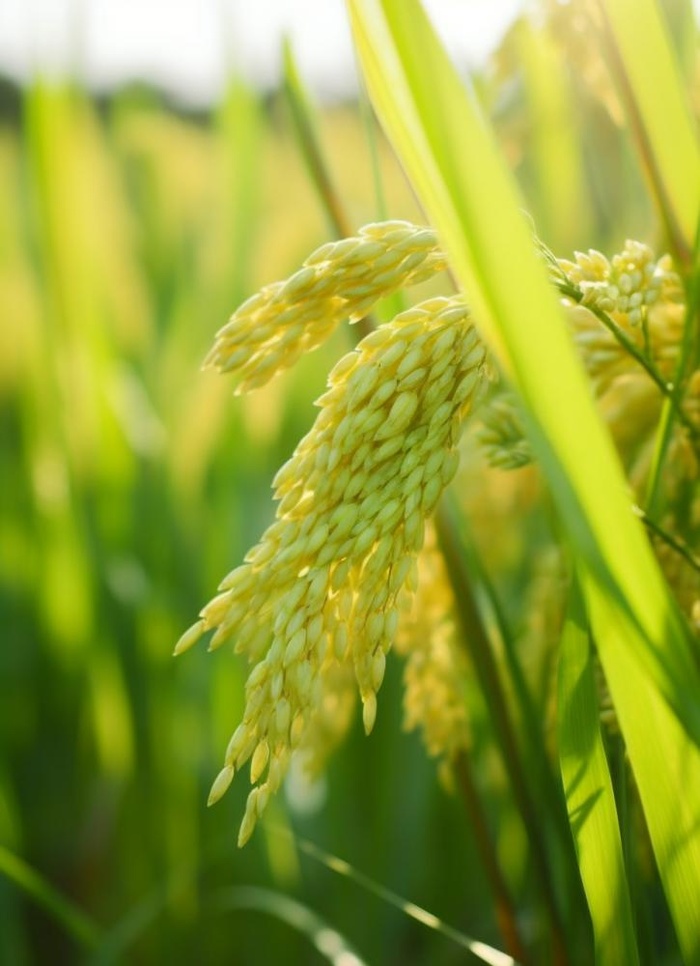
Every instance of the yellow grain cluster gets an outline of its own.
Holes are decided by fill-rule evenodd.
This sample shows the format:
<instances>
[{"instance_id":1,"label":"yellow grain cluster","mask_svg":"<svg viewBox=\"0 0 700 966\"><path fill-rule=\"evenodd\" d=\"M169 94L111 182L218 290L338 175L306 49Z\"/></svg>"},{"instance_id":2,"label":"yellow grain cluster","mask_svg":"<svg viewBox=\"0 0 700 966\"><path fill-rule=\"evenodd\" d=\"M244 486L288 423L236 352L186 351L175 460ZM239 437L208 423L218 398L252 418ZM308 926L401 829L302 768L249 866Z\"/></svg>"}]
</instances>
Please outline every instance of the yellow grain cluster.
<instances>
[{"instance_id":1,"label":"yellow grain cluster","mask_svg":"<svg viewBox=\"0 0 700 966\"><path fill-rule=\"evenodd\" d=\"M425 544L418 558L417 586L410 608L402 612L395 647L406 660L404 675L404 726L408 731L420 727L428 754L440 758L447 764L451 763L458 752L470 748L470 734L465 697L465 685L468 669L464 648L458 640L459 631L455 620L455 601L443 557L438 547L433 527L428 525Z\"/></svg>"},{"instance_id":2,"label":"yellow grain cluster","mask_svg":"<svg viewBox=\"0 0 700 966\"><path fill-rule=\"evenodd\" d=\"M481 418L482 424L478 433L478 439L485 455L491 465L505 469L516 469L529 464L533 457L529 442L525 436L521 419L514 400L509 394L491 399L488 406L482 409Z\"/></svg>"},{"instance_id":3,"label":"yellow grain cluster","mask_svg":"<svg viewBox=\"0 0 700 966\"><path fill-rule=\"evenodd\" d=\"M364 226L357 236L325 244L310 255L299 270L287 280L268 285L241 305L228 322L217 334L215 343L204 363L233 376L238 394L263 385L277 373L292 366L301 355L320 346L343 320L356 322L366 315L380 298L390 295L400 287L423 281L446 267L445 257L439 249L434 231L402 221L390 221Z\"/></svg>"},{"instance_id":4,"label":"yellow grain cluster","mask_svg":"<svg viewBox=\"0 0 700 966\"><path fill-rule=\"evenodd\" d=\"M683 294L679 276L672 270L671 259L667 254L656 260L649 246L628 239L624 249L609 260L599 252L576 253L574 261L559 260L559 265L568 280L580 294L580 303L575 305L565 301L578 347L598 394L605 393L617 377L639 370L639 365L614 336L588 308L603 310L624 334L654 365L665 378L672 378L677 362L684 317Z\"/></svg>"},{"instance_id":5,"label":"yellow grain cluster","mask_svg":"<svg viewBox=\"0 0 700 966\"><path fill-rule=\"evenodd\" d=\"M203 609L200 620L177 643L176 654L193 645L207 630L214 630L212 649L233 637L236 651L246 655L253 666L247 682L243 720L228 745L224 768L214 783L209 801L219 799L239 769L250 759L252 789L239 835L240 845L248 839L271 794L277 791L293 751L307 745L322 703L329 662L352 666L363 705L365 731L372 730L376 713L376 698L398 622L397 596L406 584L423 543L425 523L458 467L457 443L464 418L481 383L484 352L462 300L437 298L419 304L373 332L334 366L313 427L274 479L277 517L239 567L221 582L220 594Z\"/></svg>"},{"instance_id":6,"label":"yellow grain cluster","mask_svg":"<svg viewBox=\"0 0 700 966\"><path fill-rule=\"evenodd\" d=\"M397 648L406 656L406 727L421 727L428 752L448 764L470 741L463 691L466 669L456 641L451 589L432 532L424 546L426 524L457 467L457 443L464 418L484 380L485 353L461 298L434 298L403 313L368 336L333 368L313 427L275 478L276 519L244 559L221 583L220 591L176 645L179 654L212 630L211 649L231 640L250 663L242 720L232 736L209 800L214 803L248 761L252 786L239 835L239 845L248 840L271 795L277 791L295 752L316 772L347 730L358 690L366 732L373 728L387 653L398 633ZM445 267L433 232L400 221L364 227L356 237L321 247L289 281L269 286L242 306L219 334L207 362L232 375L240 392L259 386L324 340L340 321L361 319L380 297ZM633 368L641 380L649 378L589 308L603 310L665 374L674 367L684 313L680 285L666 258L655 261L647 247L631 241L610 261L595 251L561 263L557 282L575 290L577 299L565 299L579 346L600 394ZM499 447L508 451L508 465L523 465L529 458L515 411L506 402L504 411L493 408ZM416 604L400 624L400 601L418 588Z\"/></svg>"},{"instance_id":7,"label":"yellow grain cluster","mask_svg":"<svg viewBox=\"0 0 700 966\"><path fill-rule=\"evenodd\" d=\"M298 749L300 762L306 775L312 779L318 778L324 770L328 760L347 735L356 711L357 701L357 683L351 663L332 660L322 662L320 673L320 695L318 703L314 708L313 727L308 729Z\"/></svg>"},{"instance_id":8,"label":"yellow grain cluster","mask_svg":"<svg viewBox=\"0 0 700 966\"><path fill-rule=\"evenodd\" d=\"M626 325L635 326L640 324L647 309L661 299L668 300L671 292L681 294L679 278L672 269L670 256L666 255L656 261L649 246L628 239L624 249L610 260L598 251L590 250L586 253L575 252L575 261L560 260L559 264L567 276L581 291L584 305L593 305L610 314L626 316Z\"/></svg>"}]
</instances>

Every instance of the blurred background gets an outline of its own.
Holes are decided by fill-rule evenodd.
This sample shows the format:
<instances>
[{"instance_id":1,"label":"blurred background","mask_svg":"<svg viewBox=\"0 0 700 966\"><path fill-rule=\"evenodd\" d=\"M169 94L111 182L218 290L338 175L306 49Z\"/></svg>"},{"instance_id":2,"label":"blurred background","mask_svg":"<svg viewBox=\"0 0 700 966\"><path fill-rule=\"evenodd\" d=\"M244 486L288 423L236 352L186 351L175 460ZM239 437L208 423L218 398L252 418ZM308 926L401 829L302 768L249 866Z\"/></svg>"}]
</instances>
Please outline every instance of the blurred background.
<instances>
[{"instance_id":1,"label":"blurred background","mask_svg":"<svg viewBox=\"0 0 700 966\"><path fill-rule=\"evenodd\" d=\"M234 844L248 789L242 775L216 809L206 810L207 793L241 709L246 668L228 653L198 649L174 662L173 644L273 516L269 481L310 425L329 368L352 343L344 331L268 388L234 399L225 378L199 368L216 331L243 299L268 282L285 277L332 232L304 165L281 75L281 37L287 35L316 109L317 129L337 191L353 228L381 217L421 219L398 167L372 121L359 89L342 2L215 3L4 0L0 16L0 844L22 858L104 930L115 957L139 963L319 963L328 961L280 917L235 909L229 887L256 885L297 898L350 940L368 964L464 962L460 948L298 852L288 837L264 825L242 852ZM464 75L471 74L544 241L560 255L591 247L616 251L627 236L655 242L652 217L609 81L576 22L574 5L435 1L427 5ZM291 827L472 936L499 945L495 917L462 805L439 785L417 735L402 732L401 667L391 661L374 734L365 740L357 723L320 784L294 779L270 809L276 828ZM549 534L529 499L534 480L490 473L474 453L461 479L483 555L524 649L534 632L516 602L531 573L532 540L546 558ZM0 873L0 964L83 962L85 949L8 878ZM475 762L510 883L527 916L527 847L475 694ZM690 4L670 0L664 5L690 85L695 33ZM552 685L541 643L530 684L545 722ZM514 517L531 522L525 539L513 528Z\"/></svg>"}]
</instances>

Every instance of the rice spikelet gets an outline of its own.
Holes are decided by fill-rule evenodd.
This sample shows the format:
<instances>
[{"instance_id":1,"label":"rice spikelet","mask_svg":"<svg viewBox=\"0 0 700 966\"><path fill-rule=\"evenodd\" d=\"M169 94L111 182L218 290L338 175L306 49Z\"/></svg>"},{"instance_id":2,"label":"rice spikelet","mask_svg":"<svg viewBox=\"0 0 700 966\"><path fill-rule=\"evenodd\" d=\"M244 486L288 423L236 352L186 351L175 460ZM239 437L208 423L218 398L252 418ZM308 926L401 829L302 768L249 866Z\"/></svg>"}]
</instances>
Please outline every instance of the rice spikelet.
<instances>
[{"instance_id":1,"label":"rice spikelet","mask_svg":"<svg viewBox=\"0 0 700 966\"><path fill-rule=\"evenodd\" d=\"M367 225L360 229L357 236L325 244L310 255L299 270L287 280L270 284L242 304L219 332L204 364L233 376L238 394L264 385L279 372L290 367L304 354L320 346L345 319L355 323L368 314L379 299L391 294L400 287L423 281L446 267L446 261L433 230L403 221L389 221Z\"/></svg>"},{"instance_id":2,"label":"rice spikelet","mask_svg":"<svg viewBox=\"0 0 700 966\"><path fill-rule=\"evenodd\" d=\"M278 788L295 750L309 746L332 663L353 668L363 707L365 732L372 731L386 660L398 623L397 597L407 583L424 538L425 524L458 466L457 443L465 417L482 382L483 350L464 303L458 298L434 298L404 312L368 336L334 367L314 425L274 480L277 518L244 560L220 585L220 593L201 611L201 619L184 634L175 652L191 647L207 630L214 630L212 649L233 638L236 652L245 654L253 666L247 681L243 720L230 739L224 769L212 788L212 801L225 791L234 773L252 758L252 789L238 841L244 845L270 797Z\"/></svg>"},{"instance_id":3,"label":"rice spikelet","mask_svg":"<svg viewBox=\"0 0 700 966\"><path fill-rule=\"evenodd\" d=\"M417 588L411 607L402 613L395 646L398 653L405 657L404 686L404 726L408 731L420 727L428 755L441 759L443 765L449 765L459 752L470 748L471 738L465 698L465 688L469 664L458 639L459 631L455 617L455 601L443 557L438 547L434 527L428 526L426 536L426 543L418 557Z\"/></svg>"}]
</instances>

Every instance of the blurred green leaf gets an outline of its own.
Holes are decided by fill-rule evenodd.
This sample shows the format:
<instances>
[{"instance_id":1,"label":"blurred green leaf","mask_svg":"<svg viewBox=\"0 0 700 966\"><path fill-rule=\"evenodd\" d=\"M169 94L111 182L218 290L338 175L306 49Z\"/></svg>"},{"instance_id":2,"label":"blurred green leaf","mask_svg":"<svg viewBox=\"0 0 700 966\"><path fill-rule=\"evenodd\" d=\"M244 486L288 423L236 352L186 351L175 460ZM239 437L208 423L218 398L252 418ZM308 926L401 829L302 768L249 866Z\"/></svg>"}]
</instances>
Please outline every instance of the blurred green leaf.
<instances>
[{"instance_id":1,"label":"blurred green leaf","mask_svg":"<svg viewBox=\"0 0 700 966\"><path fill-rule=\"evenodd\" d=\"M83 911L59 892L44 878L18 856L0 844L0 872L6 876L20 889L36 902L82 947L93 947L98 944L100 937L100 929Z\"/></svg>"},{"instance_id":2,"label":"blurred green leaf","mask_svg":"<svg viewBox=\"0 0 700 966\"><path fill-rule=\"evenodd\" d=\"M212 908L219 912L242 910L252 910L266 913L284 922L307 937L319 953L333 966L343 963L349 966L365 966L365 962L346 939L336 930L330 927L324 919L303 904L283 894L267 889L251 886L240 886L221 890L211 898Z\"/></svg>"},{"instance_id":3,"label":"blurred green leaf","mask_svg":"<svg viewBox=\"0 0 700 966\"><path fill-rule=\"evenodd\" d=\"M603 24L604 51L626 108L630 125L655 198L673 246L683 260L688 261L694 247L700 212L700 147L687 96L682 83L682 73L675 59L660 6L655 0L593 0Z\"/></svg>"}]
</instances>

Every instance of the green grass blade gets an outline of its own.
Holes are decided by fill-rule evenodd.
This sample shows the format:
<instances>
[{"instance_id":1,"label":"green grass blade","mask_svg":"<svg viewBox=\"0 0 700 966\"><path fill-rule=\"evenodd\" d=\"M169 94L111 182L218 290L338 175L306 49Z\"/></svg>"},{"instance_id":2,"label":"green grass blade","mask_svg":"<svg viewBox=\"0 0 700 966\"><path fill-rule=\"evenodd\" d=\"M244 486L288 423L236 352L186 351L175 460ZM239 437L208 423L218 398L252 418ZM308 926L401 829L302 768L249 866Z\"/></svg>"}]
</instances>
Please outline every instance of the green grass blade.
<instances>
[{"instance_id":1,"label":"green grass blade","mask_svg":"<svg viewBox=\"0 0 700 966\"><path fill-rule=\"evenodd\" d=\"M0 846L0 872L6 876L21 890L33 899L39 905L82 947L91 948L98 944L100 936L100 929L83 911L71 902L19 857L5 847Z\"/></svg>"},{"instance_id":2,"label":"green grass blade","mask_svg":"<svg viewBox=\"0 0 700 966\"><path fill-rule=\"evenodd\" d=\"M607 51L607 58L626 109L639 152L672 244L678 255L687 262L693 249L700 212L700 146L678 66L674 58L668 33L658 4L653 0L596 0L604 26L603 38Z\"/></svg>"},{"instance_id":3,"label":"green grass blade","mask_svg":"<svg viewBox=\"0 0 700 966\"><path fill-rule=\"evenodd\" d=\"M375 107L429 216L440 233L458 280L467 293L481 327L524 403L529 436L574 549L589 576L584 588L590 602L605 608L606 623L625 632L597 635L599 652L615 702L640 708L639 694L653 697L656 738L652 745L627 743L635 775L652 768L667 797L640 780L639 788L662 879L677 927L688 917L687 895L700 895L700 863L695 860L700 821L675 821L686 787L700 784L700 675L683 623L664 583L643 532L632 514L627 487L610 440L600 423L552 293L521 214L518 193L473 98L467 95L417 0L350 0L351 18L363 69ZM685 956L692 963L700 936L696 912L679 932ZM626 714L620 717L624 737L633 722ZM677 714L673 718L661 696ZM687 808L699 808L697 797Z\"/></svg>"},{"instance_id":4,"label":"green grass blade","mask_svg":"<svg viewBox=\"0 0 700 966\"><path fill-rule=\"evenodd\" d=\"M599 580L636 621L642 634L635 654L698 743L700 739L700 675L682 623L670 599L641 527L633 517L625 481L608 435L603 431L544 269L535 252L515 185L479 112L444 53L419 3L413 0L350 0L351 17L361 60L374 104L425 208L440 233L459 283L464 287L482 330L525 404L529 434L573 544Z\"/></svg>"},{"instance_id":5,"label":"green grass blade","mask_svg":"<svg viewBox=\"0 0 700 966\"><path fill-rule=\"evenodd\" d=\"M536 26L530 18L522 17L511 32L522 69L524 94L532 127L529 148L525 161L536 199L536 217L540 231L550 247L561 251L581 246L581 240L590 237L591 205L586 189L581 124L573 103L571 88L562 66L563 56L547 29L541 25ZM559 77L559 83L552 83L552 76Z\"/></svg>"},{"instance_id":6,"label":"green grass blade","mask_svg":"<svg viewBox=\"0 0 700 966\"><path fill-rule=\"evenodd\" d=\"M440 934L460 947L468 951L478 960L491 966L518 966L518 962L508 954L472 938L452 927L427 910L407 900L366 875L344 860L326 851L311 841L300 836L294 836L294 840L300 852L334 872L357 884L363 889L422 925ZM274 829L282 834L289 834L286 830ZM274 828L268 823L268 828Z\"/></svg>"},{"instance_id":7,"label":"green grass blade","mask_svg":"<svg viewBox=\"0 0 700 966\"><path fill-rule=\"evenodd\" d=\"M604 670L639 792L662 883L685 962L691 964L700 963L700 758L698 747L689 744L676 718L650 684L622 639L626 636L629 644L636 644L638 638L635 627L613 606L589 577L586 592L593 636L603 659Z\"/></svg>"},{"instance_id":8,"label":"green grass blade","mask_svg":"<svg viewBox=\"0 0 700 966\"><path fill-rule=\"evenodd\" d=\"M226 269L221 293L222 315L229 313L231 305L247 297L257 235L261 190L260 158L263 136L263 118L258 96L237 78L231 76L216 115L215 136L219 143L228 174L221 196L226 234L225 248L219 255L226 255Z\"/></svg>"},{"instance_id":9,"label":"green grass blade","mask_svg":"<svg viewBox=\"0 0 700 966\"><path fill-rule=\"evenodd\" d=\"M580 591L575 582L561 642L558 690L558 730L560 763L570 823L593 926L597 966L616 966L621 963L636 966L639 962L630 899L627 886L622 847L612 784L599 725L597 698L588 628Z\"/></svg>"},{"instance_id":10,"label":"green grass blade","mask_svg":"<svg viewBox=\"0 0 700 966\"><path fill-rule=\"evenodd\" d=\"M352 234L352 228L346 216L322 149L320 134L311 102L302 82L290 43L286 39L283 46L283 67L284 87L299 145L312 181L321 200L324 211L328 218L332 232L339 237L346 237Z\"/></svg>"},{"instance_id":11,"label":"green grass blade","mask_svg":"<svg viewBox=\"0 0 700 966\"><path fill-rule=\"evenodd\" d=\"M308 938L323 958L333 965L341 962L353 966L365 966L365 962L341 934L329 926L327 922L306 906L291 897L268 889L252 886L240 886L221 890L212 896L210 901L213 908L219 912L235 910L253 910L266 913L284 922Z\"/></svg>"}]
</instances>

